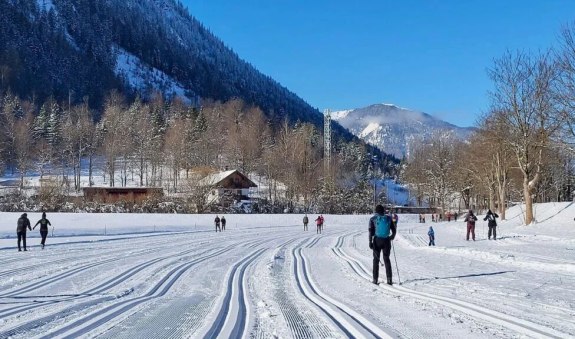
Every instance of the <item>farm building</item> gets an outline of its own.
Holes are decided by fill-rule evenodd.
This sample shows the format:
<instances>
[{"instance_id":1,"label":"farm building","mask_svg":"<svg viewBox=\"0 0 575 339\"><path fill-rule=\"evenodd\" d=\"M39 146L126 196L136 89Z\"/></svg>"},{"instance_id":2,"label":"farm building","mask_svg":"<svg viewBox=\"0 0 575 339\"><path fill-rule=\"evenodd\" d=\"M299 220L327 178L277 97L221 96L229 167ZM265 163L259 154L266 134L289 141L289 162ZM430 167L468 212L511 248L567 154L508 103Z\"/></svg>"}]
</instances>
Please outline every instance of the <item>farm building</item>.
<instances>
[{"instance_id":1,"label":"farm building","mask_svg":"<svg viewBox=\"0 0 575 339\"><path fill-rule=\"evenodd\" d=\"M237 170L231 170L229 171L221 172L210 174L200 180L199 185L211 187L211 189L207 199L210 202L214 202L224 205L228 205L235 202L250 200L250 189L258 186L245 175Z\"/></svg>"},{"instance_id":2,"label":"farm building","mask_svg":"<svg viewBox=\"0 0 575 339\"><path fill-rule=\"evenodd\" d=\"M139 203L152 196L163 196L163 189L154 187L83 187L84 199L88 201L107 203L124 202Z\"/></svg>"}]
</instances>

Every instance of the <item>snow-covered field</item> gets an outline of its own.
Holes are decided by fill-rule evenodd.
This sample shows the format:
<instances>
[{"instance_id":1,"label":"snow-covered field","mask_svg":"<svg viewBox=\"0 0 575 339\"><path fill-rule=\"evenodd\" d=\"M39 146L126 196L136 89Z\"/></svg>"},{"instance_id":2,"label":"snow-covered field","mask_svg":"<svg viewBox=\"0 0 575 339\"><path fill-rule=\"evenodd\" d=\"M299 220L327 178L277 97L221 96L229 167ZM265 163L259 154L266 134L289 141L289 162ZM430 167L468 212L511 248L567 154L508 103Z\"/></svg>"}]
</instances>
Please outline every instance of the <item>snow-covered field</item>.
<instances>
[{"instance_id":1,"label":"snow-covered field","mask_svg":"<svg viewBox=\"0 0 575 339\"><path fill-rule=\"evenodd\" d=\"M227 215L227 231L214 233L213 215L47 214L54 227L43 251L39 246L38 229L28 234L28 252L17 252L15 230L18 213L0 213L0 338L66 337L161 338L197 337L220 338L318 337L327 338L349 337L460 338L575 337L575 206L570 203L538 204L536 211L537 224L521 227L522 209L518 206L508 210L508 221L500 222L497 241L487 241L484 221L478 221L476 241L465 241L465 225L462 221L419 224L415 215L400 215L399 236L394 243L397 266L392 255L395 286L371 284L371 253L367 245L367 216L326 216L326 230L319 236L312 225L306 233L301 225L302 215ZM432 224L435 230L437 247L427 247L427 229ZM41 214L29 213L33 225ZM380 279L384 279L384 270L380 268Z\"/></svg>"}]
</instances>

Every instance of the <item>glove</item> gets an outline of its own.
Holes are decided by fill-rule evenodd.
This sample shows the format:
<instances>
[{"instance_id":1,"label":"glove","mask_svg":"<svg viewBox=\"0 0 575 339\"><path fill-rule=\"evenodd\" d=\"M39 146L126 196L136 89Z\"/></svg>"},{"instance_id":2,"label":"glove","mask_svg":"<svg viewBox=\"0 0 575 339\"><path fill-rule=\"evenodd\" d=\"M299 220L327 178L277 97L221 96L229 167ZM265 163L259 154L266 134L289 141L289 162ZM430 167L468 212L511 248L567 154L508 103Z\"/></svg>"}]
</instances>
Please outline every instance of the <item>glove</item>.
<instances>
[{"instance_id":1,"label":"glove","mask_svg":"<svg viewBox=\"0 0 575 339\"><path fill-rule=\"evenodd\" d=\"M391 240L393 241L395 237L395 234L391 236L390 239Z\"/></svg>"},{"instance_id":2,"label":"glove","mask_svg":"<svg viewBox=\"0 0 575 339\"><path fill-rule=\"evenodd\" d=\"M369 248L372 249L373 249L373 242L369 242Z\"/></svg>"}]
</instances>

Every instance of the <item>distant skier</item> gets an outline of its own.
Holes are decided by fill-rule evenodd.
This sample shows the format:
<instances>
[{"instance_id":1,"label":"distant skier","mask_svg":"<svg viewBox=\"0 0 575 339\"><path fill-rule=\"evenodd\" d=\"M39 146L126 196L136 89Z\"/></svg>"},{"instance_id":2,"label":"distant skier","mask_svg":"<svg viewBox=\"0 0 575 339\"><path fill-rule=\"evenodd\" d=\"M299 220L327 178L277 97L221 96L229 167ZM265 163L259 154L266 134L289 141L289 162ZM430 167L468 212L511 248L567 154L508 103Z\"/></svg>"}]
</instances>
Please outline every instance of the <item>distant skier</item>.
<instances>
[{"instance_id":1,"label":"distant skier","mask_svg":"<svg viewBox=\"0 0 575 339\"><path fill-rule=\"evenodd\" d=\"M45 245L46 238L48 234L48 225L52 226L51 225L50 221L46 218L46 214L44 211L42 214L42 218L39 220L37 222L33 228L33 229L40 224L41 244L41 248L44 249Z\"/></svg>"},{"instance_id":2,"label":"distant skier","mask_svg":"<svg viewBox=\"0 0 575 339\"><path fill-rule=\"evenodd\" d=\"M320 215L321 223L321 227L323 231L325 220L323 216L324 215Z\"/></svg>"},{"instance_id":3,"label":"distant skier","mask_svg":"<svg viewBox=\"0 0 575 339\"><path fill-rule=\"evenodd\" d=\"M321 233L322 231L322 219L321 215L315 219L316 225L316 234Z\"/></svg>"},{"instance_id":4,"label":"distant skier","mask_svg":"<svg viewBox=\"0 0 575 339\"><path fill-rule=\"evenodd\" d=\"M493 240L496 240L496 229L497 225L496 218L500 218L497 214L493 212L489 209L484 219L482 220L486 221L488 221L488 239L491 240L491 236L493 233Z\"/></svg>"},{"instance_id":5,"label":"distant skier","mask_svg":"<svg viewBox=\"0 0 575 339\"><path fill-rule=\"evenodd\" d=\"M223 215L220 221L221 221L221 231L224 231L226 228L226 220L224 216Z\"/></svg>"},{"instance_id":6,"label":"distant skier","mask_svg":"<svg viewBox=\"0 0 575 339\"><path fill-rule=\"evenodd\" d=\"M434 241L435 237L434 236L434 231L432 227L433 226L430 226L428 231L429 241L429 245L427 246L435 246L435 242Z\"/></svg>"},{"instance_id":7,"label":"distant skier","mask_svg":"<svg viewBox=\"0 0 575 339\"><path fill-rule=\"evenodd\" d=\"M392 246L391 241L395 238L396 232L396 227L392 220L391 216L385 214L385 208L381 205L377 205L375 209L375 214L369 219L369 246L373 251L373 263L372 270L373 278L372 282L375 284L379 284L378 278L379 274L380 253L383 252L383 260L385 265L387 284L392 285L392 273L390 257L391 247Z\"/></svg>"},{"instance_id":8,"label":"distant skier","mask_svg":"<svg viewBox=\"0 0 575 339\"><path fill-rule=\"evenodd\" d=\"M464 220L467 224L467 227L466 240L469 241L470 232L471 233L473 241L475 241L475 221L477 221L477 217L474 215L472 210L470 209Z\"/></svg>"},{"instance_id":9,"label":"distant skier","mask_svg":"<svg viewBox=\"0 0 575 339\"><path fill-rule=\"evenodd\" d=\"M32 230L30 222L28 218L27 217L27 213L23 213L19 219L18 218L17 225L18 251L21 251L21 242L23 242L24 251L27 251L26 244L26 235L27 229Z\"/></svg>"},{"instance_id":10,"label":"distant skier","mask_svg":"<svg viewBox=\"0 0 575 339\"><path fill-rule=\"evenodd\" d=\"M220 231L221 233L220 223L220 219L217 215L214 220L215 224L216 232Z\"/></svg>"},{"instance_id":11,"label":"distant skier","mask_svg":"<svg viewBox=\"0 0 575 339\"><path fill-rule=\"evenodd\" d=\"M305 231L309 230L308 229L308 224L309 220L307 214L303 217L304 232Z\"/></svg>"}]
</instances>

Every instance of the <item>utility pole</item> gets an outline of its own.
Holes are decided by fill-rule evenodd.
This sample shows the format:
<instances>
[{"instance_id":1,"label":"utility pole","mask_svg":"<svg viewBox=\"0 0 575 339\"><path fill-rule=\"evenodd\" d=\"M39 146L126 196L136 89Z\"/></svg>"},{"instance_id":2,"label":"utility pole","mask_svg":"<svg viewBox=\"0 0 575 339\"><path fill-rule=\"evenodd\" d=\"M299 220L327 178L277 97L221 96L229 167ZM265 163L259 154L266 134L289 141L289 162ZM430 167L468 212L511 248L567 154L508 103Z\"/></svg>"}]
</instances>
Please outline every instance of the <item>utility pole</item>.
<instances>
[{"instance_id":1,"label":"utility pole","mask_svg":"<svg viewBox=\"0 0 575 339\"><path fill-rule=\"evenodd\" d=\"M377 155L373 155L371 159L372 163L372 170L373 190L373 208L374 206L374 209L377 204L377 188L376 184L377 182L375 172L376 174L376 170L375 163L377 160Z\"/></svg>"},{"instance_id":2,"label":"utility pole","mask_svg":"<svg viewBox=\"0 0 575 339\"><path fill-rule=\"evenodd\" d=\"M324 112L324 168L327 173L330 173L331 155L331 113L329 109L325 109Z\"/></svg>"},{"instance_id":3,"label":"utility pole","mask_svg":"<svg viewBox=\"0 0 575 339\"><path fill-rule=\"evenodd\" d=\"M329 198L329 207L328 211L331 212L332 208L332 196L333 192L332 189L331 166L331 113L329 109L324 110L324 175L325 181L324 181L327 185L328 194Z\"/></svg>"}]
</instances>

